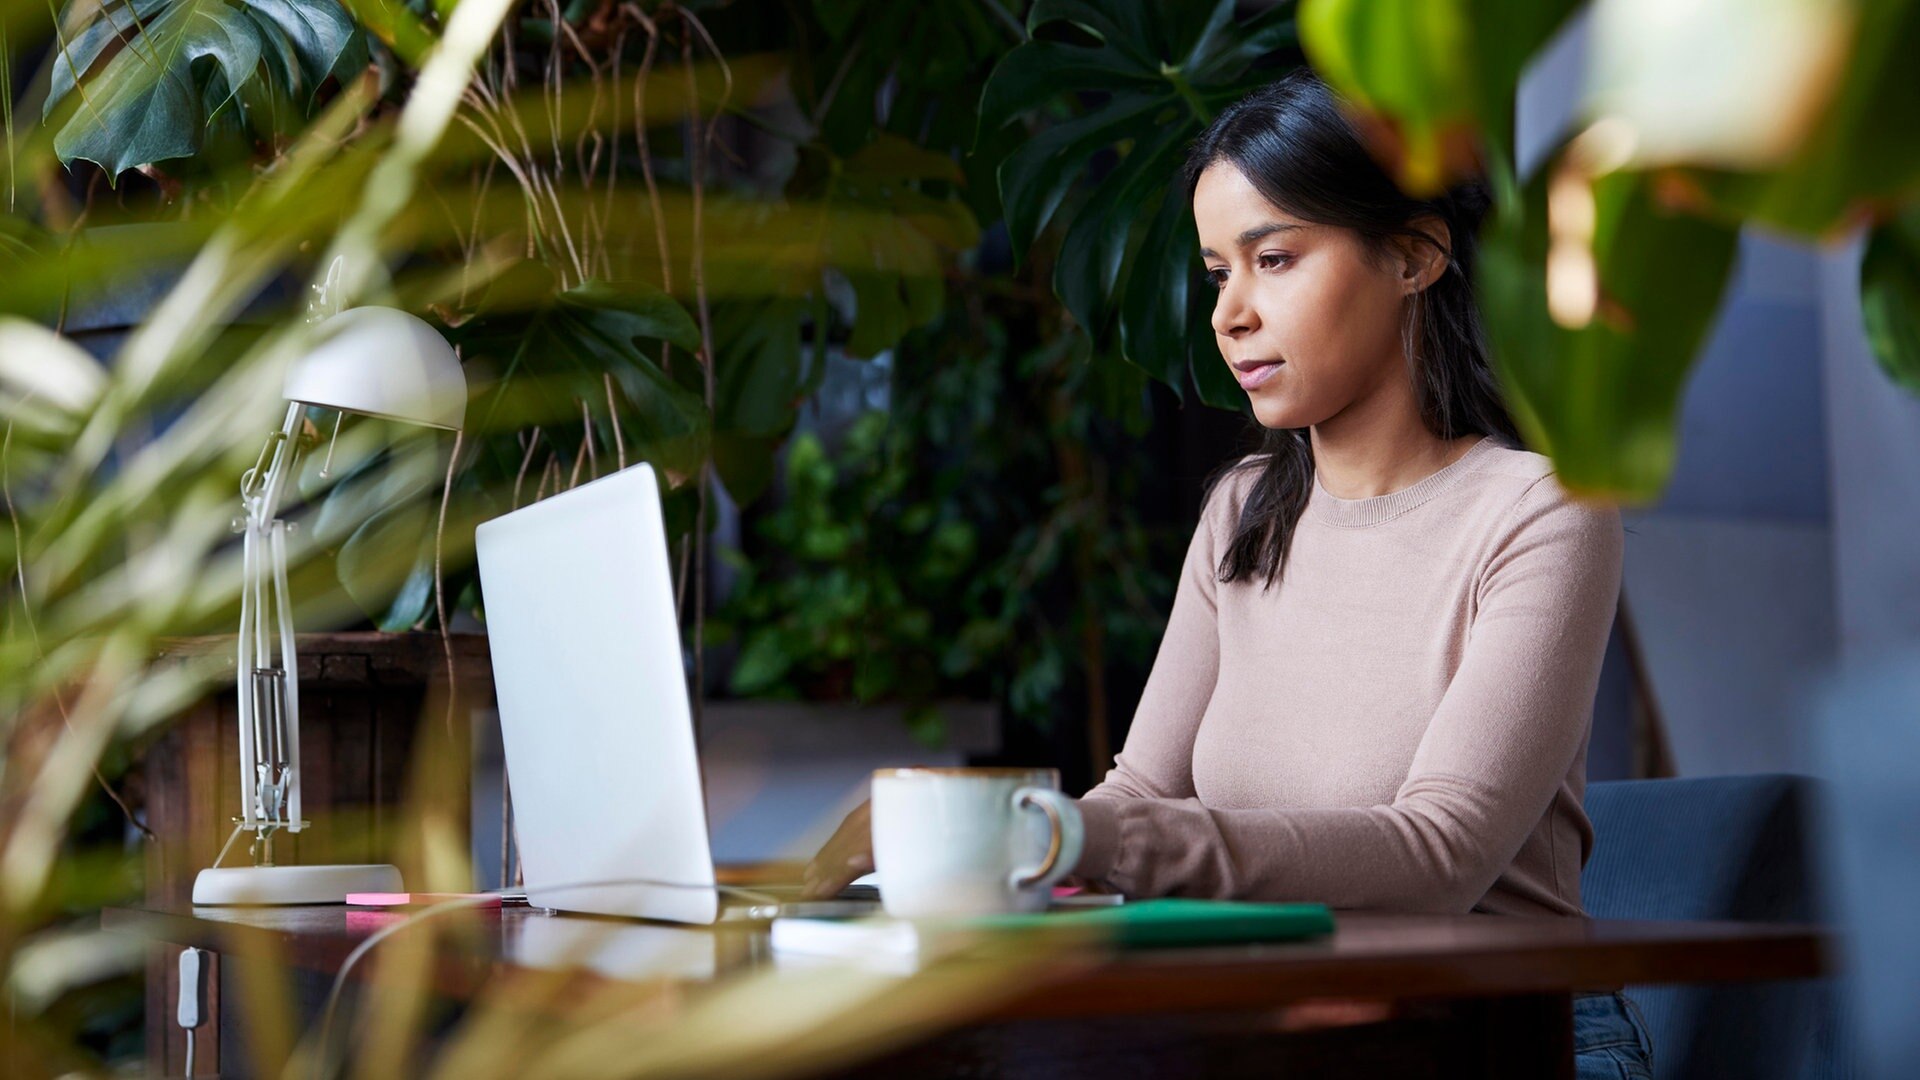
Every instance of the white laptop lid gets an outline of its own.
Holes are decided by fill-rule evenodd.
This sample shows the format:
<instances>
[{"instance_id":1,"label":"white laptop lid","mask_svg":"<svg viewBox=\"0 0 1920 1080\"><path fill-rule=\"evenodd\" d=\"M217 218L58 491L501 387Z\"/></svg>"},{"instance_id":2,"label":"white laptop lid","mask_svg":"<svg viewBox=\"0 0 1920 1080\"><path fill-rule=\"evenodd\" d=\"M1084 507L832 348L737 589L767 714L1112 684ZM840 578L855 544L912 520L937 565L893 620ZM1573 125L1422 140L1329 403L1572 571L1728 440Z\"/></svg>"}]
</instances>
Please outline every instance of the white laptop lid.
<instances>
[{"instance_id":1,"label":"white laptop lid","mask_svg":"<svg viewBox=\"0 0 1920 1080\"><path fill-rule=\"evenodd\" d=\"M630 885L574 887L586 883L640 878L708 887L715 882L657 482L652 467L642 463L479 525L476 540L493 673L526 887L531 904L558 909L702 923L716 922L719 906L715 889Z\"/></svg>"}]
</instances>

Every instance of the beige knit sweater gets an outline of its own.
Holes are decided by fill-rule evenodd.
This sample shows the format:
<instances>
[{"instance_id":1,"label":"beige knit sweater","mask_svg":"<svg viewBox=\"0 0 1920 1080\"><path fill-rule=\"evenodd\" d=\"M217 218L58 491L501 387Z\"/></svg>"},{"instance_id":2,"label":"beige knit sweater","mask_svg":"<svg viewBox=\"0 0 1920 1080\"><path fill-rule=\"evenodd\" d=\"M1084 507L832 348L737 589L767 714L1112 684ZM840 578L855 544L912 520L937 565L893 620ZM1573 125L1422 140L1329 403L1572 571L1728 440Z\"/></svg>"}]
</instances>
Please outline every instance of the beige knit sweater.
<instances>
[{"instance_id":1,"label":"beige knit sweater","mask_svg":"<svg viewBox=\"0 0 1920 1080\"><path fill-rule=\"evenodd\" d=\"M1081 800L1088 842L1076 872L1135 896L1173 895L1324 902L1339 908L1581 915L1579 876L1593 837L1581 804L1592 706L1620 583L1623 536L1617 509L1571 500L1542 456L1483 437L1455 461L1411 486L1375 498L1336 499L1315 480L1281 582L1263 593L1263 577L1220 585L1214 574L1258 467L1237 472L1214 488L1188 549L1169 623L1124 747L1109 775Z\"/></svg>"}]
</instances>

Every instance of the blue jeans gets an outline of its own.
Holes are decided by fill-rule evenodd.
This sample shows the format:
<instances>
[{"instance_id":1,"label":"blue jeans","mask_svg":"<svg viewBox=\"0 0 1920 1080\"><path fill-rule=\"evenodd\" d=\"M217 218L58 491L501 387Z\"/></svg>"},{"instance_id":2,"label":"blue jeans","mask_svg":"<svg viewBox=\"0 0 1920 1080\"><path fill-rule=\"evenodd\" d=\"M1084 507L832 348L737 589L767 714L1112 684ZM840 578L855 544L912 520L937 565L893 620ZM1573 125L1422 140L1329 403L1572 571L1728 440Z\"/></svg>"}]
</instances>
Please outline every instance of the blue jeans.
<instances>
[{"instance_id":1,"label":"blue jeans","mask_svg":"<svg viewBox=\"0 0 1920 1080\"><path fill-rule=\"evenodd\" d=\"M1573 1037L1576 1080L1653 1080L1651 1037L1637 1005L1620 993L1576 993L1572 1000Z\"/></svg>"}]
</instances>

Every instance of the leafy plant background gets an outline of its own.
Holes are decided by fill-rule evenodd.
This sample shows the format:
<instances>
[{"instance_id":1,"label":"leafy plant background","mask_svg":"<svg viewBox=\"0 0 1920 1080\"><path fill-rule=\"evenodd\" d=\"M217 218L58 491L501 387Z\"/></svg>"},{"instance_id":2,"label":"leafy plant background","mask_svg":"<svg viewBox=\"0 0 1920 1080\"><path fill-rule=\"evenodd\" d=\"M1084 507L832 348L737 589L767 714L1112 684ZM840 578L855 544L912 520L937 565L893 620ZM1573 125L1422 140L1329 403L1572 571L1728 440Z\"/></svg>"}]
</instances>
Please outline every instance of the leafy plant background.
<instances>
[{"instance_id":1,"label":"leafy plant background","mask_svg":"<svg viewBox=\"0 0 1920 1080\"><path fill-rule=\"evenodd\" d=\"M1145 398L1117 413L1095 393L1102 369L1071 334L1041 335L1029 301L956 297L941 320L901 342L888 408L859 415L830 451L813 431L802 432L786 452L782 501L758 519L744 550L723 553L740 574L715 623L714 643L739 647L728 688L742 696L905 702L915 735L936 746L945 735L942 701L959 697L1003 703L1015 728L1057 734L1069 702L1085 707L1091 769L1099 769L1108 668L1141 673L1150 665L1173 589L1167 567L1185 547L1184 530L1149 513L1141 481L1147 470L1115 469L1109 463L1152 451L1139 430L1151 418Z\"/></svg>"},{"instance_id":2,"label":"leafy plant background","mask_svg":"<svg viewBox=\"0 0 1920 1080\"><path fill-rule=\"evenodd\" d=\"M1093 4L1070 0L1039 0L1027 13L1030 39L1007 53L981 92L980 129L982 141L1027 115L1046 114L1058 120L1008 154L997 173L1015 257L1022 257L1056 221L1062 233L1051 276L1053 290L1101 352L1114 352L1180 393L1191 383L1203 402L1226 409L1243 409L1245 397L1199 329L1204 323L1190 205L1170 197L1186 146L1222 107L1297 63L1292 5L1276 5L1238 23L1231 0L1220 0L1207 9L1136 2ZM1081 183L1089 169L1097 170L1097 184Z\"/></svg>"},{"instance_id":3,"label":"leafy plant background","mask_svg":"<svg viewBox=\"0 0 1920 1080\"><path fill-rule=\"evenodd\" d=\"M870 517L888 544L928 525L971 573L962 596L942 596L924 575L870 605L868 618L921 610L965 629L966 651L945 653L937 670L908 660L858 692L919 702L960 692L1007 696L1036 727L1056 725L1075 675L1097 688L1109 662L1140 667L1155 638L1167 582L1150 571L1089 585L1081 577L1100 562L1158 564L1123 477L1111 485L1089 451L1124 452L1147 422L1140 372L1091 356L1043 293L1014 280L1000 239L989 240L990 273L965 262L999 207L991 148L1023 137L1009 125L974 155L976 87L1023 34L1017 16L985 4L822 6L771 26L759 11L675 8L498 9L505 22L453 107L422 123L440 37L481 7L366 9L339 55L301 54L290 67L250 48L258 7L75 8L37 56L44 79L64 55L73 85L36 110L45 121L8 155L7 257L23 269L3 305L59 330L129 281L159 301L129 333L96 346L113 359L88 395L60 394L57 380L27 380L8 401L10 464L22 482L19 594L10 599L8 693L42 709L15 734L48 732L53 716L103 741L94 785L66 771L60 789L86 811L59 818L58 845L70 862L97 850L124 878L15 875L34 907L8 924L47 949L75 934L102 958L54 984L31 1010L55 1048L41 1064L125 1056L131 981L90 977L134 960L86 929L92 907L139 887L124 831L141 829L123 753L205 684L174 684L135 721L89 697L71 714L47 688L77 674L150 693L158 678L136 660L160 634L220 633L234 617L225 507L272 408L276 367L298 346L301 309L344 250L348 279L327 284L332 300L392 302L435 319L461 351L473 392L468 429L452 449L351 420L330 449L330 416L312 412L295 518L302 626L448 627L485 612L462 538L475 521L642 458L662 469L695 662L705 655L702 565L713 484L749 507L767 491L800 407L825 377L827 353L885 360L899 375L880 455L913 472ZM447 807L424 806L408 825L409 879L446 873L412 861L458 825ZM166 566L217 565L209 578L162 576L145 596L126 590L126 573L159 551ZM106 623L100 595L149 609L153 618ZM992 436L1017 405L1029 440L1002 446ZM739 103L772 92L787 107L749 111ZM89 629L112 627L105 644L79 648ZM942 476L937 498L922 499L918 481ZM36 670L31 658L49 649L65 659Z\"/></svg>"}]
</instances>

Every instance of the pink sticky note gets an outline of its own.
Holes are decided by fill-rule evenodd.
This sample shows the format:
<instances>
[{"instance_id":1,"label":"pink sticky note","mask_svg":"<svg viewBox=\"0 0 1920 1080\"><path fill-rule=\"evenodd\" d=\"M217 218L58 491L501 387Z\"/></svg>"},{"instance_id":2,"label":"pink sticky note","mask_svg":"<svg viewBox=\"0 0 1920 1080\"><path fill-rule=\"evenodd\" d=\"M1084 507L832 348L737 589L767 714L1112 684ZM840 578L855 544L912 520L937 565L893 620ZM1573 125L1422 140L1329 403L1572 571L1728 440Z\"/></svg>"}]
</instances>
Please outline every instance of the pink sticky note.
<instances>
[{"instance_id":1,"label":"pink sticky note","mask_svg":"<svg viewBox=\"0 0 1920 1080\"><path fill-rule=\"evenodd\" d=\"M497 894L477 893L449 893L368 892L346 894L345 903L350 906L367 907L387 907L428 905L456 899L476 901L471 906L478 908L496 908L501 906L501 898Z\"/></svg>"}]
</instances>

